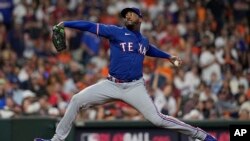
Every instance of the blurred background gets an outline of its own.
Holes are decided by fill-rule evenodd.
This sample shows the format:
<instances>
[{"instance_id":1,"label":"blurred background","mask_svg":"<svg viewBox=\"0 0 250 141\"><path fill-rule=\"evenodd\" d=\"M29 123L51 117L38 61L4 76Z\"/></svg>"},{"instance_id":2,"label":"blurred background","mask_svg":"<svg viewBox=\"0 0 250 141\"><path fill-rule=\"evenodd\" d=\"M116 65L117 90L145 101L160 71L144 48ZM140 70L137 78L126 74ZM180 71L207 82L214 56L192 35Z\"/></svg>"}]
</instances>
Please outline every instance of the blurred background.
<instances>
[{"instance_id":1,"label":"blurred background","mask_svg":"<svg viewBox=\"0 0 250 141\"><path fill-rule=\"evenodd\" d=\"M130 0L0 0L0 7L0 118L5 119L36 116L58 118L62 117L72 96L86 87L106 78L108 73L109 55L109 41L89 33L70 29L66 29L68 51L60 53L56 52L51 41L51 30L52 26L62 21L71 20L85 20L122 26L122 20L119 13L124 7L139 7L142 11L144 20L141 26L141 32L154 44L160 49L167 52L178 56L183 59L183 66L179 69L174 68L167 60L147 57L144 62L144 77L149 94L160 112L185 120L250 120L250 47L250 31L249 27L250 19L250 0ZM142 115L125 103L117 101L80 112L76 121L104 121L115 120L144 121Z\"/></svg>"}]
</instances>

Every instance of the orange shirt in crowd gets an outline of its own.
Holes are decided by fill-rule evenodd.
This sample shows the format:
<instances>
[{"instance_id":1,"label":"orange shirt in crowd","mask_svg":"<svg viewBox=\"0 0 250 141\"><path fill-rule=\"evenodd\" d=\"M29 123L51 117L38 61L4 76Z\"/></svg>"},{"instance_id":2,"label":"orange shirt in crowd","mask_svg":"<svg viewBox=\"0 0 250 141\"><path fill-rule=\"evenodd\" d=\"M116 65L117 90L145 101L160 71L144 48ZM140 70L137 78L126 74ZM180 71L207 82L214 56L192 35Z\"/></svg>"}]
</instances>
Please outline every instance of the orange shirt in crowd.
<instances>
[{"instance_id":1,"label":"orange shirt in crowd","mask_svg":"<svg viewBox=\"0 0 250 141\"><path fill-rule=\"evenodd\" d=\"M198 21L202 23L204 23L204 22L206 18L206 9L203 7L201 6L197 8L197 13Z\"/></svg>"},{"instance_id":2,"label":"orange shirt in crowd","mask_svg":"<svg viewBox=\"0 0 250 141\"><path fill-rule=\"evenodd\" d=\"M58 57L57 55L59 61L65 64L69 63L72 59L72 57L70 53L71 52L63 52L59 54L58 53Z\"/></svg>"},{"instance_id":3,"label":"orange shirt in crowd","mask_svg":"<svg viewBox=\"0 0 250 141\"><path fill-rule=\"evenodd\" d=\"M168 81L168 82L172 82L173 80L173 69L169 67L158 67L156 70L156 72L166 77Z\"/></svg>"}]
</instances>

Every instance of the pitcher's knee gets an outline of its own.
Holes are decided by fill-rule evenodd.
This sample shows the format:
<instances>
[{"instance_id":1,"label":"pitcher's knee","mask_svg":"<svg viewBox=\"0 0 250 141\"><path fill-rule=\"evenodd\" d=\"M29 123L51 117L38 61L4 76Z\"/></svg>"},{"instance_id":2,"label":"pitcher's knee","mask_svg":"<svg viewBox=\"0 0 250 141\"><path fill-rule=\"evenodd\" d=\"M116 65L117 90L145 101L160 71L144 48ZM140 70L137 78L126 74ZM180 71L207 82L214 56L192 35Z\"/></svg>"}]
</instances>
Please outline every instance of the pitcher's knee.
<instances>
[{"instance_id":1,"label":"pitcher's knee","mask_svg":"<svg viewBox=\"0 0 250 141\"><path fill-rule=\"evenodd\" d=\"M86 109L90 107L91 105L90 101L86 101L88 100L83 96L83 93L79 93L77 94L76 94L72 97L71 102L72 103L76 104L79 109Z\"/></svg>"},{"instance_id":2,"label":"pitcher's knee","mask_svg":"<svg viewBox=\"0 0 250 141\"><path fill-rule=\"evenodd\" d=\"M78 94L76 94L72 96L71 101L72 102L76 102L78 98Z\"/></svg>"},{"instance_id":3,"label":"pitcher's knee","mask_svg":"<svg viewBox=\"0 0 250 141\"><path fill-rule=\"evenodd\" d=\"M79 101L81 100L79 94L75 94L71 99L71 101L69 101L78 105L82 102Z\"/></svg>"}]
</instances>

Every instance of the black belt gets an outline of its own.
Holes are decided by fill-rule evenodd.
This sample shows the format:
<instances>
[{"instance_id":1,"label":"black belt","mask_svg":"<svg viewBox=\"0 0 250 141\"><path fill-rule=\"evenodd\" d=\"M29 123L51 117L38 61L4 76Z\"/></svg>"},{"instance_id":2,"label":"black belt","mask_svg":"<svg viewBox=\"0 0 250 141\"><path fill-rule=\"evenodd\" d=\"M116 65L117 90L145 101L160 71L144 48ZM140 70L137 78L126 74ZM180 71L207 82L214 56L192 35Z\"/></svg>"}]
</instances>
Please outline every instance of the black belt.
<instances>
[{"instance_id":1,"label":"black belt","mask_svg":"<svg viewBox=\"0 0 250 141\"><path fill-rule=\"evenodd\" d=\"M127 80L121 80L116 78L112 76L108 76L107 79L113 82L118 83L124 83L133 82L139 80L140 78L139 79Z\"/></svg>"}]
</instances>

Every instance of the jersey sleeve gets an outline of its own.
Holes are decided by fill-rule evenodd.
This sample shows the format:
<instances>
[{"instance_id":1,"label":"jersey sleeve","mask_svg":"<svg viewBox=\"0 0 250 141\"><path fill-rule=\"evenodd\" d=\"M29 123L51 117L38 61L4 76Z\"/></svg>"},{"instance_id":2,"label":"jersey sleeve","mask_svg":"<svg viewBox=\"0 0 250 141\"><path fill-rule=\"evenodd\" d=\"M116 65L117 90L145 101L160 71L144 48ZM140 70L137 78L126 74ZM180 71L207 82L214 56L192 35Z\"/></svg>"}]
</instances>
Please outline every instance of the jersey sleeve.
<instances>
[{"instance_id":1,"label":"jersey sleeve","mask_svg":"<svg viewBox=\"0 0 250 141\"><path fill-rule=\"evenodd\" d=\"M113 25L108 25L97 23L95 23L87 21L65 21L64 24L65 28L66 27L77 29L83 31L87 31L95 34L99 36L110 38L115 35L115 31L117 27Z\"/></svg>"},{"instance_id":2,"label":"jersey sleeve","mask_svg":"<svg viewBox=\"0 0 250 141\"><path fill-rule=\"evenodd\" d=\"M116 34L117 36L117 31L118 27L113 25L107 25L98 23L97 25L97 29L98 29L97 35L104 37L113 38Z\"/></svg>"},{"instance_id":3,"label":"jersey sleeve","mask_svg":"<svg viewBox=\"0 0 250 141\"><path fill-rule=\"evenodd\" d=\"M77 29L83 31L88 31L95 34L97 33L97 30L96 23L85 21L64 21L63 23L65 28L66 27Z\"/></svg>"},{"instance_id":4,"label":"jersey sleeve","mask_svg":"<svg viewBox=\"0 0 250 141\"><path fill-rule=\"evenodd\" d=\"M153 45L151 44L149 44L149 48L146 53L147 56L154 57L162 58L169 59L171 58L171 55L167 53L160 50Z\"/></svg>"}]
</instances>

